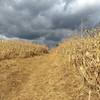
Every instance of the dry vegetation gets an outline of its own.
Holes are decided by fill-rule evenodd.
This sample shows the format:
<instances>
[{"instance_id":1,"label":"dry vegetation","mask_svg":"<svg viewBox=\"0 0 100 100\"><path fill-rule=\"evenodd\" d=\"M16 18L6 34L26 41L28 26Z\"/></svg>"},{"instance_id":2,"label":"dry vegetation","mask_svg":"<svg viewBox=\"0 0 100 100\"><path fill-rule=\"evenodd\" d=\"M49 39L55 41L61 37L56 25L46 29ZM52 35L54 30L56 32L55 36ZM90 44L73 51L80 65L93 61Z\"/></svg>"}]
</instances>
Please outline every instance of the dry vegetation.
<instances>
[{"instance_id":1,"label":"dry vegetation","mask_svg":"<svg viewBox=\"0 0 100 100\"><path fill-rule=\"evenodd\" d=\"M1 40L0 41L0 60L8 59L15 58L23 58L32 57L37 55L41 55L45 53L48 53L48 48L46 46L36 45L34 43L34 45L30 42L31 43L24 41L16 41L18 40L14 41L6 40L7 41Z\"/></svg>"},{"instance_id":2,"label":"dry vegetation","mask_svg":"<svg viewBox=\"0 0 100 100\"><path fill-rule=\"evenodd\" d=\"M10 58L12 59L2 59L0 62L0 100L100 100L100 35L96 35L92 37L89 36L81 38L77 37L72 38L61 43L58 47L54 49L48 54L44 54L47 53L47 49L44 49L44 46L35 46L29 43L15 42L8 41L6 42L0 42L0 52L6 51L4 52L7 53L6 50L10 50L14 49L13 58L11 55ZM28 57L22 55L26 55L28 49L30 53L30 49L34 54L34 49L40 49L39 52L36 52L36 55L41 54L41 52L45 51L41 56L37 56L33 57L33 54L27 53L30 54ZM12 56L12 51L11 54ZM16 55L17 52L17 57Z\"/></svg>"}]
</instances>

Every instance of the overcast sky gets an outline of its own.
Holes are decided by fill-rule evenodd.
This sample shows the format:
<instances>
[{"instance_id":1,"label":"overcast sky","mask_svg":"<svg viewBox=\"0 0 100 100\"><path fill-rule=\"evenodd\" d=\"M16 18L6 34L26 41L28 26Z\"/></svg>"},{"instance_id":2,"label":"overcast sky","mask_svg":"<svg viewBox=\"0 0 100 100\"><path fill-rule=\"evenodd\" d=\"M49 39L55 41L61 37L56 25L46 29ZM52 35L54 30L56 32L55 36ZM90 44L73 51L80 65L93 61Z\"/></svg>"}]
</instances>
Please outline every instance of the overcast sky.
<instances>
[{"instance_id":1,"label":"overcast sky","mask_svg":"<svg viewBox=\"0 0 100 100\"><path fill-rule=\"evenodd\" d=\"M1 38L10 37L28 39L32 39L35 41L37 41L49 44L52 43L56 43L73 32L73 30L80 28L81 20L83 20L84 25L89 26L94 26L100 22L100 0L0 0L0 36Z\"/></svg>"}]
</instances>

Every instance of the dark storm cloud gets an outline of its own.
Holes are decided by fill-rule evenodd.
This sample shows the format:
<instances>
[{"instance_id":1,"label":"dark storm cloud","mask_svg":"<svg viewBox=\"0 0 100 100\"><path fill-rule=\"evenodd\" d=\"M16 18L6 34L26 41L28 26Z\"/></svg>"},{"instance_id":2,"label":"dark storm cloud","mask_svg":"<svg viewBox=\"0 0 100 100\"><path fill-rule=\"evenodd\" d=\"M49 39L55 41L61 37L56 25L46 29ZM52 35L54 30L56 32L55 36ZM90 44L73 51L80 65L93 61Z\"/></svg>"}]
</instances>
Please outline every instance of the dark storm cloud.
<instances>
[{"instance_id":1,"label":"dark storm cloud","mask_svg":"<svg viewBox=\"0 0 100 100\"><path fill-rule=\"evenodd\" d=\"M11 37L15 37L27 39L32 39L40 41L44 43L51 44L49 43L53 44L61 40L65 37L74 32L71 31L74 30L80 27L81 22L83 22L84 25L89 26L94 26L100 22L100 7L100 0L0 0L0 37L4 36ZM69 31L70 29L70 33Z\"/></svg>"},{"instance_id":2,"label":"dark storm cloud","mask_svg":"<svg viewBox=\"0 0 100 100\"><path fill-rule=\"evenodd\" d=\"M99 11L100 7L99 9L100 5L100 0L87 0L89 1L85 0L72 0L68 3L66 3L67 1L64 3L63 1L61 6L60 4L53 9L52 10L50 14L54 17L52 17L53 23L53 28L65 28L74 29L80 26L82 19L83 21L83 23L89 25L91 21L92 26L93 24L97 24L100 21L100 17L97 18L99 19L98 22L96 20L94 16L97 16L98 13L100 16L100 9ZM92 19L94 18L94 20L90 20ZM96 21L97 23L95 23Z\"/></svg>"}]
</instances>

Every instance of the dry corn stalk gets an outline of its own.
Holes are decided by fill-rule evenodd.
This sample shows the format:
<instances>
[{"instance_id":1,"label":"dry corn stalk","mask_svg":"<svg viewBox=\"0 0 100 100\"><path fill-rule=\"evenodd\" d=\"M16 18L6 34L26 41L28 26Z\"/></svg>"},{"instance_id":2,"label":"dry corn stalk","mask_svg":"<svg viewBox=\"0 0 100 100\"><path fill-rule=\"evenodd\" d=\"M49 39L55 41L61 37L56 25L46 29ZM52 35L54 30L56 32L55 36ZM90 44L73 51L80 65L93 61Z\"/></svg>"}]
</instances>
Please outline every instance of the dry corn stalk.
<instances>
[{"instance_id":1,"label":"dry corn stalk","mask_svg":"<svg viewBox=\"0 0 100 100\"><path fill-rule=\"evenodd\" d=\"M100 84L98 80L98 79L100 76L100 68L99 70L100 65L98 68L98 64L99 60L98 55L97 57L93 57L93 55L92 55L88 52L84 53L86 52L82 53L84 52L77 52L75 55L75 57L74 62L75 66L80 74L83 80L83 87L81 87L80 90L84 87L87 87L88 91L87 89L88 93L88 100L92 100L91 99L92 92L94 92L98 94L98 95L100 99Z\"/></svg>"}]
</instances>

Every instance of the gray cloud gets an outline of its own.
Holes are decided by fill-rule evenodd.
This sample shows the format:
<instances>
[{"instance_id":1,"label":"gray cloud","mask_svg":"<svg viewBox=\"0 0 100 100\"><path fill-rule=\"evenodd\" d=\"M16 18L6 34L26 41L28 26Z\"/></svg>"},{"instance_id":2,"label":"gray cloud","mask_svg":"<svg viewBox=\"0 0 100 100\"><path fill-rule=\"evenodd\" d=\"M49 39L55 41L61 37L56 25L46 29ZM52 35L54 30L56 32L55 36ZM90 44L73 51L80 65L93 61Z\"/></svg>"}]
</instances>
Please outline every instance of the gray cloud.
<instances>
[{"instance_id":1,"label":"gray cloud","mask_svg":"<svg viewBox=\"0 0 100 100\"><path fill-rule=\"evenodd\" d=\"M80 27L81 22L83 19L83 24L89 27L92 26L94 26L100 22L100 7L100 0L0 0L0 34L9 37L15 37L27 39L35 39L33 40L38 41L48 44L53 44L61 40L66 37L74 31L71 30L74 30ZM69 31L70 29L70 33Z\"/></svg>"}]
</instances>

